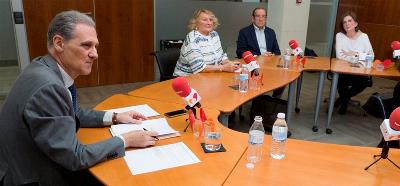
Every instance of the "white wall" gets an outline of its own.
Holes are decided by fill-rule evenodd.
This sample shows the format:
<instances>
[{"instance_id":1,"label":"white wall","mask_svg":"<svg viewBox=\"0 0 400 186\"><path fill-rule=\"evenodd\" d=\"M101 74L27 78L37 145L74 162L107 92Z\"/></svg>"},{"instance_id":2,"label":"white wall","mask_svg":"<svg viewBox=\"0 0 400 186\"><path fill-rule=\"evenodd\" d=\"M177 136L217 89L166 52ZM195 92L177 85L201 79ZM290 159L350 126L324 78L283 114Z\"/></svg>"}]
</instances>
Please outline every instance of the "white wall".
<instances>
[{"instance_id":1,"label":"white wall","mask_svg":"<svg viewBox=\"0 0 400 186\"><path fill-rule=\"evenodd\" d=\"M236 42L238 35L240 29L251 24L251 14L253 9L257 7L263 7L267 8L267 3L238 2L220 1L199 1L177 0L155 0L155 9L156 49L159 50L159 41L169 39L185 39L185 37L188 32L187 25L195 10L203 8L213 11L219 20L220 24L216 31L219 33L224 50L228 50L228 57L232 58L236 57L235 50L236 52Z\"/></svg>"},{"instance_id":2,"label":"white wall","mask_svg":"<svg viewBox=\"0 0 400 186\"><path fill-rule=\"evenodd\" d=\"M302 0L302 4L296 4L296 1L292 0L269 0L268 13L268 20L267 25L273 29L274 29L277 34L277 38L281 51L283 51L287 48L289 48L288 43L289 40L293 39L297 41L300 47L304 49L306 41L307 35L308 23L310 4L310 0Z\"/></svg>"},{"instance_id":3,"label":"white wall","mask_svg":"<svg viewBox=\"0 0 400 186\"><path fill-rule=\"evenodd\" d=\"M17 60L16 44L15 43L14 31L12 17L10 5L10 1L8 0L0 0L0 53L0 60Z\"/></svg>"}]
</instances>

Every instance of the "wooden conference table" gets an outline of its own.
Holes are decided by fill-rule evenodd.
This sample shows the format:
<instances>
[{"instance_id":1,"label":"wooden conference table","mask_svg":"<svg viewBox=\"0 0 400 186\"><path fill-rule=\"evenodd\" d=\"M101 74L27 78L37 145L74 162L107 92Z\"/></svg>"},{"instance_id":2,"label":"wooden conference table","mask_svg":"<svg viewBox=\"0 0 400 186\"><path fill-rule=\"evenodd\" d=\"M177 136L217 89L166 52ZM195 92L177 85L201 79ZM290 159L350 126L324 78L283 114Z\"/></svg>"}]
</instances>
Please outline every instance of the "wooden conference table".
<instances>
[{"instance_id":1,"label":"wooden conference table","mask_svg":"<svg viewBox=\"0 0 400 186\"><path fill-rule=\"evenodd\" d=\"M197 90L202 99L200 102L202 107L216 109L221 112L220 121L227 127L229 114L241 105L260 95L294 82L299 77L300 73L293 71L262 69L264 74L263 79L263 86L258 90L250 90L246 93L242 93L230 87L234 84L233 73L200 73L185 77L189 82L191 87ZM168 80L143 87L132 91L127 94L131 96L140 97L172 103L183 103L182 98L177 95L172 88L172 80ZM288 96L293 95L294 91L291 91ZM287 120L290 120L289 115Z\"/></svg>"},{"instance_id":2,"label":"wooden conference table","mask_svg":"<svg viewBox=\"0 0 400 186\"><path fill-rule=\"evenodd\" d=\"M245 168L246 158L247 134L234 131L228 128L223 128L223 144L226 148L227 152L206 154L202 150L199 143L190 132L182 132L186 124L184 116L168 119L169 124L175 129L181 132L181 137L160 140L157 145L164 145L183 141L195 154L201 161L200 163L143 174L135 175L131 174L123 158L107 161L90 168L91 173L95 175L100 181L107 185L131 185L135 184L142 185L276 185L280 184L287 185L398 185L398 180L400 173L388 160L382 160L364 172L364 168L373 161L372 155L381 153L379 148L338 145L288 139L286 157L282 160L274 160L269 157L268 152L271 136L266 135L263 151L263 159L252 169ZM184 104L177 104L123 95L114 95L99 104L96 108L100 110L143 104L147 104L161 114L173 110L182 108ZM83 128L78 131L78 138L84 143L93 143L111 137L108 128ZM400 149L391 149L389 155L394 162L400 162ZM216 121L219 111L211 109L206 109L207 115Z\"/></svg>"},{"instance_id":3,"label":"wooden conference table","mask_svg":"<svg viewBox=\"0 0 400 186\"><path fill-rule=\"evenodd\" d=\"M333 74L331 86L329 105L328 112L328 119L326 127L326 133L331 135L332 131L330 128L335 98L336 96L337 86L338 82L339 74L350 74L355 75L370 76L381 77L391 79L399 79L400 77L400 73L394 65L391 68L383 70L384 71L379 71L374 68L368 69L361 67L351 67L349 62L337 59L332 59L331 70Z\"/></svg>"},{"instance_id":4,"label":"wooden conference table","mask_svg":"<svg viewBox=\"0 0 400 186\"><path fill-rule=\"evenodd\" d=\"M247 134L224 128L222 134L223 138L222 142L227 151L222 153L204 153L198 140L196 140L191 132L182 132L187 124L185 120L188 116L181 116L173 118L167 118L169 124L174 129L180 131L181 136L158 141L156 146L179 142L183 141L194 154L200 159L200 163L143 174L133 176L130 171L123 157L121 158L104 162L90 168L91 173L95 175L100 181L106 185L194 185L200 185L204 184L211 185L222 185L245 151L247 147ZM185 106L183 103L179 104L170 103L124 95L114 95L99 104L95 109L100 110L110 109L135 105L147 104L161 114L174 110L181 109ZM108 127L106 128L81 128L78 132L78 137L84 144L97 142L112 137ZM213 109L206 109L205 111L208 117L213 119L218 124L217 118L220 112Z\"/></svg>"},{"instance_id":5,"label":"wooden conference table","mask_svg":"<svg viewBox=\"0 0 400 186\"><path fill-rule=\"evenodd\" d=\"M263 155L263 159L252 169L245 168L246 162L246 156L242 157L224 184L225 185L316 185L330 185L335 186L346 185L356 185L360 186L365 185L380 185L384 186L399 185L400 170L387 160L382 159L372 166L367 171L363 169L374 161L373 155L380 154L381 149L377 148L330 144L290 139L288 139L286 146L286 157L281 160L275 160L270 158L269 154ZM400 163L400 149L390 149L389 158L395 162ZM271 136L266 136L263 151L267 153L270 146Z\"/></svg>"},{"instance_id":6,"label":"wooden conference table","mask_svg":"<svg viewBox=\"0 0 400 186\"><path fill-rule=\"evenodd\" d=\"M283 69L277 66L280 62L280 56L274 56L270 57L260 56L256 59L260 64L263 75L263 86L261 86L260 90L250 90L246 93L242 93L229 87L233 84L233 73L200 73L185 77L190 82L190 86L197 90L202 98L201 103L205 108L210 108L219 110L221 112L220 121L227 127L229 114L241 105L260 95L265 93L287 85L289 83L288 99L287 118L288 124L290 124L293 101L294 96L296 79L300 76L302 71L320 71L320 76L317 94L315 117L315 124L317 121L322 94L323 84L326 74L330 67L330 62L329 58L319 57L312 59L308 59L304 69L295 64L291 64L289 69ZM139 89L134 90L128 93L128 95L173 103L183 103L182 99L175 93L171 86L172 79L150 85ZM300 89L298 85L298 92Z\"/></svg>"}]
</instances>

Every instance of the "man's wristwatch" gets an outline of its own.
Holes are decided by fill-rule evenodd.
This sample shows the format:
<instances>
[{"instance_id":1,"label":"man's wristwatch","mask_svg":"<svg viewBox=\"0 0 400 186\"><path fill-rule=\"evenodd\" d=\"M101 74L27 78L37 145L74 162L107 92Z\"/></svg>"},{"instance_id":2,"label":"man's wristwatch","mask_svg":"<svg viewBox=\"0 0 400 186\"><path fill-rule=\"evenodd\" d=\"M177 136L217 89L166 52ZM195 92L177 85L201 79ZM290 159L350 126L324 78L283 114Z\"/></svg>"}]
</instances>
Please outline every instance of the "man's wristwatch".
<instances>
[{"instance_id":1,"label":"man's wristwatch","mask_svg":"<svg viewBox=\"0 0 400 186\"><path fill-rule=\"evenodd\" d=\"M117 114L119 114L114 112L112 118L112 124L117 124Z\"/></svg>"}]
</instances>

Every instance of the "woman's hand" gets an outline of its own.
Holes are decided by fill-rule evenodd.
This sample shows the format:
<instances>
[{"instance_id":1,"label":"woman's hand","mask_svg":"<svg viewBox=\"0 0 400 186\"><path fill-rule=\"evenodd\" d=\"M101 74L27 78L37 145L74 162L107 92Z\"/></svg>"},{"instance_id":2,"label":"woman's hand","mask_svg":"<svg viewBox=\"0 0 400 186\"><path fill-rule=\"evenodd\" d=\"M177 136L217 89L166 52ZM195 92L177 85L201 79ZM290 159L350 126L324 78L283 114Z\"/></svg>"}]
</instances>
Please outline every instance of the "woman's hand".
<instances>
[{"instance_id":1,"label":"woman's hand","mask_svg":"<svg viewBox=\"0 0 400 186\"><path fill-rule=\"evenodd\" d=\"M354 51L346 51L342 50L341 53L342 51L343 55L348 56L353 56L357 53Z\"/></svg>"},{"instance_id":2,"label":"woman's hand","mask_svg":"<svg viewBox=\"0 0 400 186\"><path fill-rule=\"evenodd\" d=\"M239 69L240 65L240 62L238 61L233 61L225 60L223 63L222 67L222 71L230 72L234 72L235 70Z\"/></svg>"}]
</instances>

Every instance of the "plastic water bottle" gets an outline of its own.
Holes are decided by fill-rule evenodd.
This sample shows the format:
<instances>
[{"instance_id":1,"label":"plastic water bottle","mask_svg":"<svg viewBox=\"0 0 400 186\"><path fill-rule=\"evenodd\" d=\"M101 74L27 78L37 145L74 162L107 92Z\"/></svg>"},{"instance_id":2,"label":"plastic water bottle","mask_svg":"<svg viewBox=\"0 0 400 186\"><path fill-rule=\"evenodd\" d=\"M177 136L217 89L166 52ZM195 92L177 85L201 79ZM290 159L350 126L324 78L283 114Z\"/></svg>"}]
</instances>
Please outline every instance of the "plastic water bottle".
<instances>
[{"instance_id":1,"label":"plastic water bottle","mask_svg":"<svg viewBox=\"0 0 400 186\"><path fill-rule=\"evenodd\" d=\"M262 151L264 140L265 131L263 125L261 116L257 116L254 118L254 122L251 127L249 131L248 150L247 154L247 158L248 162L252 164L256 163L260 161L262 156Z\"/></svg>"},{"instance_id":2,"label":"plastic water bottle","mask_svg":"<svg viewBox=\"0 0 400 186\"><path fill-rule=\"evenodd\" d=\"M374 59L374 55L372 50L371 50L367 52L365 60L366 62L366 68L368 69L372 67L372 64Z\"/></svg>"},{"instance_id":3,"label":"plastic water bottle","mask_svg":"<svg viewBox=\"0 0 400 186\"><path fill-rule=\"evenodd\" d=\"M272 158L276 159L280 159L284 158L285 154L285 146L287 138L288 129L287 124L285 120L285 114L283 113L278 113L277 118L273 126L272 133L272 137L270 149L270 154Z\"/></svg>"},{"instance_id":4,"label":"plastic water bottle","mask_svg":"<svg viewBox=\"0 0 400 186\"><path fill-rule=\"evenodd\" d=\"M283 57L283 63L284 61L283 66L284 69L288 69L289 67L290 60L291 56L291 52L290 49L286 49L286 51Z\"/></svg>"},{"instance_id":5,"label":"plastic water bottle","mask_svg":"<svg viewBox=\"0 0 400 186\"><path fill-rule=\"evenodd\" d=\"M244 93L248 91L248 84L249 76L249 72L247 68L247 65L243 65L239 76L239 92L240 92Z\"/></svg>"}]
</instances>

